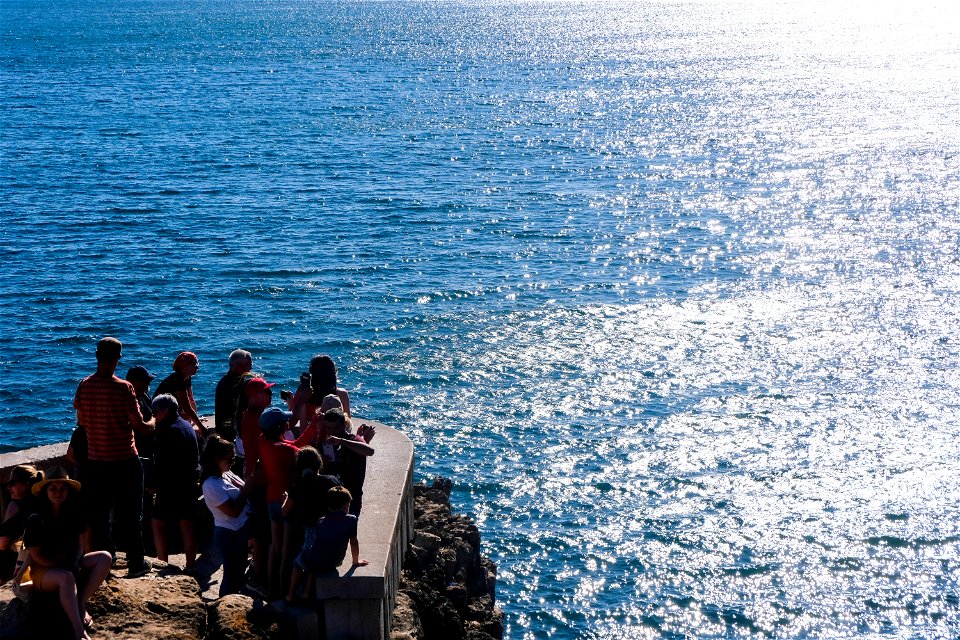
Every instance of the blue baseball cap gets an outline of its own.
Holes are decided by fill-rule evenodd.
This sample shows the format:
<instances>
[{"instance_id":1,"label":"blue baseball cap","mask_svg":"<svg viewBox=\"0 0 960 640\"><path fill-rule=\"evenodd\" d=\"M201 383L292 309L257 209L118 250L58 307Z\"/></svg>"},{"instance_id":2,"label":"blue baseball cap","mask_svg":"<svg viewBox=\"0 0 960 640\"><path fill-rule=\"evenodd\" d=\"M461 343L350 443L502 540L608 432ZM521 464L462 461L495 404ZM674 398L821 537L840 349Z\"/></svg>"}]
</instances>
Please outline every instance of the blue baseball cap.
<instances>
[{"instance_id":1,"label":"blue baseball cap","mask_svg":"<svg viewBox=\"0 0 960 640\"><path fill-rule=\"evenodd\" d=\"M271 407L264 410L259 419L259 424L262 430L266 430L279 427L288 422L293 416L292 412L283 410L278 407Z\"/></svg>"}]
</instances>

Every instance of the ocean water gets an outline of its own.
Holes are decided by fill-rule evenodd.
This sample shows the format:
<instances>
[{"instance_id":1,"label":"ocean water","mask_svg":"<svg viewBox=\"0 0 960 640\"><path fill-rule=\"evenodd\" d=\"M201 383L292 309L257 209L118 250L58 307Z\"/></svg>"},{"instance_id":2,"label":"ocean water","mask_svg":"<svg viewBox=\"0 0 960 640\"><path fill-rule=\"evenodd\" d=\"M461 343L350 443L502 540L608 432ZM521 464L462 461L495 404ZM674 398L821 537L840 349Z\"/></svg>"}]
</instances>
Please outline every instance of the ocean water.
<instances>
[{"instance_id":1,"label":"ocean water","mask_svg":"<svg viewBox=\"0 0 960 640\"><path fill-rule=\"evenodd\" d=\"M0 0L0 451L65 440L73 427L72 397L77 381L92 370L95 341L108 333L125 341L123 367L139 363L166 375L178 350L196 350L202 363L195 385L201 412L212 412L213 387L236 346L252 350L257 371L291 389L313 353L333 354L358 414L396 425L416 441L419 480L441 473L456 479L455 506L478 519L486 552L499 566L498 596L509 638L948 638L960 636L960 16L951 2L703 2L190 0Z\"/></svg>"}]
</instances>

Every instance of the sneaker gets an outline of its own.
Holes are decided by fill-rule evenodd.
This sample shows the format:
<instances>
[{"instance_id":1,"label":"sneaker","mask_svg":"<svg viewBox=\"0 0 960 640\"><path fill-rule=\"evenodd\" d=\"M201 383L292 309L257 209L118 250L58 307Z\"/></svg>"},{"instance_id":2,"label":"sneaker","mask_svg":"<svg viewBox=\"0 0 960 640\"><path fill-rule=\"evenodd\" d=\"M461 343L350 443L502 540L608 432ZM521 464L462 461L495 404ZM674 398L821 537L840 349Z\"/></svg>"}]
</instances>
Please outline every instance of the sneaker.
<instances>
[{"instance_id":1,"label":"sneaker","mask_svg":"<svg viewBox=\"0 0 960 640\"><path fill-rule=\"evenodd\" d=\"M145 558L143 563L139 568L129 567L126 576L128 578L136 578L141 577L150 573L153 567L149 559Z\"/></svg>"}]
</instances>

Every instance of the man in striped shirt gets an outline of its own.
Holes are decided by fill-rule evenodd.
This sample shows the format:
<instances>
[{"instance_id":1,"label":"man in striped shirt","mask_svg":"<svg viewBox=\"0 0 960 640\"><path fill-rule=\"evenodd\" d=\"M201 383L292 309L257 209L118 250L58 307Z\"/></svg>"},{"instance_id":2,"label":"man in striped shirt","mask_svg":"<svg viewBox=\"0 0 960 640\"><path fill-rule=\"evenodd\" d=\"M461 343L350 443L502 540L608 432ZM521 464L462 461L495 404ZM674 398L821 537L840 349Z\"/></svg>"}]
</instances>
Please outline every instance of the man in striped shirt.
<instances>
[{"instance_id":1,"label":"man in striped shirt","mask_svg":"<svg viewBox=\"0 0 960 640\"><path fill-rule=\"evenodd\" d=\"M110 510L114 509L114 521L127 543L128 575L133 577L149 573L150 567L145 560L141 526L142 516L143 472L134 440L134 430L149 434L155 427L154 419L144 420L132 384L117 377L115 371L121 357L122 343L115 338L105 337L97 344L97 371L80 382L74 400L78 425L84 428L87 434L89 460L84 469L83 495L93 551L103 549L113 553L115 549L110 523Z\"/></svg>"}]
</instances>

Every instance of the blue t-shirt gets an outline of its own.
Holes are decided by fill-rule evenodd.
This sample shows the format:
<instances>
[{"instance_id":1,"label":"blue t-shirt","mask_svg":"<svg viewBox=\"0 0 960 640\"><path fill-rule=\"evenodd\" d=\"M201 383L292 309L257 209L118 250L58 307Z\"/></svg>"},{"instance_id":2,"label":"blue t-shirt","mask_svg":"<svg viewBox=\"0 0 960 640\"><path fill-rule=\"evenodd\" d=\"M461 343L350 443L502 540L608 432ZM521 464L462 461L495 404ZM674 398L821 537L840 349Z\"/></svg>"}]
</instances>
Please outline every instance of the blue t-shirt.
<instances>
[{"instance_id":1,"label":"blue t-shirt","mask_svg":"<svg viewBox=\"0 0 960 640\"><path fill-rule=\"evenodd\" d=\"M313 544L303 550L302 559L305 565L312 571L316 573L323 573L333 571L343 562L349 541L357 536L357 527L358 521L355 515L346 514L341 511L333 511L323 517L315 527L315 538Z\"/></svg>"}]
</instances>

